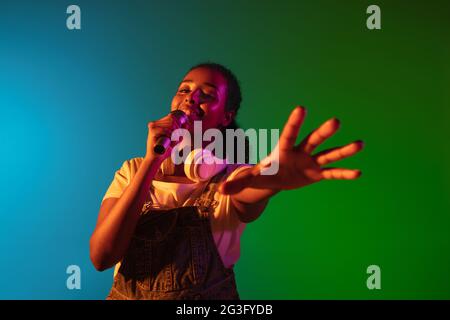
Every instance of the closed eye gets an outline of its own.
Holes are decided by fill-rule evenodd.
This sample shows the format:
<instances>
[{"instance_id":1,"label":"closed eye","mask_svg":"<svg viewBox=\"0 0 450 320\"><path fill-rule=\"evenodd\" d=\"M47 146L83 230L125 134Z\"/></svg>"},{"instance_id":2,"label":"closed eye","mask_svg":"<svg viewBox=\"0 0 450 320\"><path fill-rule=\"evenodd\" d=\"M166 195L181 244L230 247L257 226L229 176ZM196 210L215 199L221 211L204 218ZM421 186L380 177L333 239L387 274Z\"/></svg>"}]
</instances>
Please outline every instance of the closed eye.
<instances>
[{"instance_id":1,"label":"closed eye","mask_svg":"<svg viewBox=\"0 0 450 320\"><path fill-rule=\"evenodd\" d=\"M201 96L209 100L213 100L216 99L216 95L214 94L204 93L206 92L201 91ZM191 92L190 88L183 88L178 90L178 93L185 94Z\"/></svg>"}]
</instances>

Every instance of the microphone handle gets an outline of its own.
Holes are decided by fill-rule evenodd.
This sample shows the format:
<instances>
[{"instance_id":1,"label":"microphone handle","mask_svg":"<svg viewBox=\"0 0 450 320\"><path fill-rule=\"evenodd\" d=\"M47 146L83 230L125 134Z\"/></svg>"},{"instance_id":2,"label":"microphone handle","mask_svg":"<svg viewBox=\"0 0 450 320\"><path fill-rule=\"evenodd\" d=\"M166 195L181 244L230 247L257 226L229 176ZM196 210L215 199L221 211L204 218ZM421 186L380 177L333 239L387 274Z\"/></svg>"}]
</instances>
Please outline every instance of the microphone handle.
<instances>
[{"instance_id":1,"label":"microphone handle","mask_svg":"<svg viewBox=\"0 0 450 320\"><path fill-rule=\"evenodd\" d=\"M157 154L161 155L165 153L166 149L170 146L172 140L168 137L163 135L163 136L158 137L156 144L154 146L154 152ZM185 112L184 112L180 110L176 110L171 112L172 115L174 119L177 123L178 127L182 127L188 120L188 117Z\"/></svg>"},{"instance_id":2,"label":"microphone handle","mask_svg":"<svg viewBox=\"0 0 450 320\"><path fill-rule=\"evenodd\" d=\"M171 139L166 136L161 136L159 137L158 137L157 141L154 147L154 152L157 154L161 155L165 153L166 149L170 146L171 140Z\"/></svg>"}]
</instances>

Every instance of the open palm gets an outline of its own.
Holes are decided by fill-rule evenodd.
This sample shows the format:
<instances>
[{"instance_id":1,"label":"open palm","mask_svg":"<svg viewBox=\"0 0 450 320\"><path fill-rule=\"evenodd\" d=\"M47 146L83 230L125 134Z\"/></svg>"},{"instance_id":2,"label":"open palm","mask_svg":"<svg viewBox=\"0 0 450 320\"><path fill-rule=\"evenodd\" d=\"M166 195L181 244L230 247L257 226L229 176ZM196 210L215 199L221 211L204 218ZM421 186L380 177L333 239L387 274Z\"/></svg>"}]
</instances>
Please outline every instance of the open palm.
<instances>
[{"instance_id":1,"label":"open palm","mask_svg":"<svg viewBox=\"0 0 450 320\"><path fill-rule=\"evenodd\" d=\"M283 190L296 189L324 179L344 179L349 180L358 178L361 174L361 170L338 168L322 168L324 166L351 156L363 149L363 141L358 141L342 146L325 150L314 155L311 154L317 147L336 132L339 128L339 120L332 118L324 123L310 134L299 144L294 145L307 111L302 107L296 107L291 113L285 125L277 145L270 155L253 167L240 173L222 185L221 191L226 194L234 194L245 188ZM278 170L275 174L267 175L268 169L274 162L278 162Z\"/></svg>"}]
</instances>

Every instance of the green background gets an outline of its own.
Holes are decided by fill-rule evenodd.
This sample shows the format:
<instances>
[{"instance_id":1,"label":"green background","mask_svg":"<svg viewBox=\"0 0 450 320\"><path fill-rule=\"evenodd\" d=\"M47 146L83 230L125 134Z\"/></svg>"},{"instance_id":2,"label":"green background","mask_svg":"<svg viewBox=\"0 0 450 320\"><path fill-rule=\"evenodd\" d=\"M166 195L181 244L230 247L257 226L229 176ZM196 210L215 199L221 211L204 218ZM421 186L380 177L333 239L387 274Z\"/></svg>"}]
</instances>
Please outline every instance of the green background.
<instances>
[{"instance_id":1,"label":"green background","mask_svg":"<svg viewBox=\"0 0 450 320\"><path fill-rule=\"evenodd\" d=\"M115 172L124 160L144 154L148 121L166 115L178 83L191 65L208 60L219 62L233 69L241 82L244 100L238 119L243 128L281 128L295 104L308 107L308 115L301 132L301 138L333 115L341 120L341 130L318 150L360 139L365 141L365 150L353 158L340 162L339 166L362 169L363 175L358 181L326 181L301 189L282 193L273 198L261 218L247 226L242 238L241 257L235 268L240 296L245 299L450 299L449 147L450 5L448 1L258 1L1 1L0 6L0 90L2 153L0 244L0 298L104 299L112 283L112 269L99 274L90 263L88 245L102 198ZM66 289L66 266L78 264L82 271L82 290ZM66 7L71 4L80 5L82 30L69 31L66 27ZM372 3L381 7L382 30L368 30L366 9ZM366 268L373 263L381 268L381 290L368 290Z\"/></svg>"}]
</instances>

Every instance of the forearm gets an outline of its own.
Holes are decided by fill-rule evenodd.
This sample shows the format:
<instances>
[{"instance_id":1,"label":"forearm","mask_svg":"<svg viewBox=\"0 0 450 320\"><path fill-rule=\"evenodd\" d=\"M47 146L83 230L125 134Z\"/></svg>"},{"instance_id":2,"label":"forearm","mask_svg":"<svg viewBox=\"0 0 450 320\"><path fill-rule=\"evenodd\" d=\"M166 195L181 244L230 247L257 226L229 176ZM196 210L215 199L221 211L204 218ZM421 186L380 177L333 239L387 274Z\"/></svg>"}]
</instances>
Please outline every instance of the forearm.
<instances>
[{"instance_id":1,"label":"forearm","mask_svg":"<svg viewBox=\"0 0 450 320\"><path fill-rule=\"evenodd\" d=\"M267 202L270 198L271 197L279 192L278 190L268 189L267 189L246 188L236 194L232 195L233 200L243 204L250 205L255 205L259 203Z\"/></svg>"},{"instance_id":2,"label":"forearm","mask_svg":"<svg viewBox=\"0 0 450 320\"><path fill-rule=\"evenodd\" d=\"M142 208L146 200L151 183L160 165L160 162L148 159L144 159L138 170L128 186L112 208L101 221L99 221L91 238L91 256L94 264L103 270L109 268L122 259L128 247L141 213Z\"/></svg>"},{"instance_id":3,"label":"forearm","mask_svg":"<svg viewBox=\"0 0 450 320\"><path fill-rule=\"evenodd\" d=\"M250 188L246 188L241 191L231 196L232 202L238 212L239 217L241 221L246 223L251 222L257 219L261 214L264 210L267 205L270 198L279 192L279 190L269 189L270 188L262 189Z\"/></svg>"}]
</instances>

